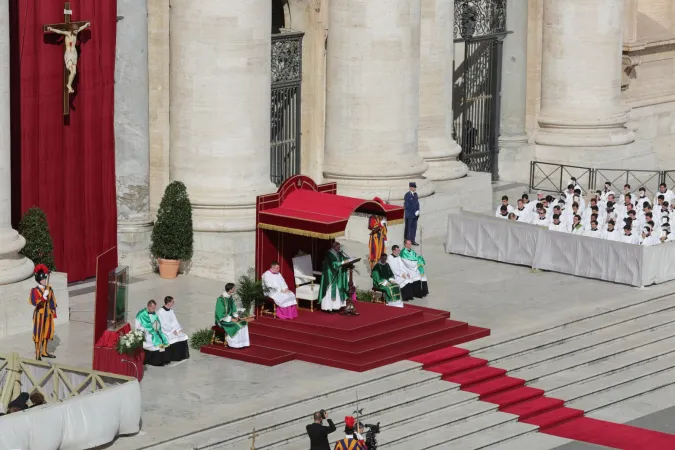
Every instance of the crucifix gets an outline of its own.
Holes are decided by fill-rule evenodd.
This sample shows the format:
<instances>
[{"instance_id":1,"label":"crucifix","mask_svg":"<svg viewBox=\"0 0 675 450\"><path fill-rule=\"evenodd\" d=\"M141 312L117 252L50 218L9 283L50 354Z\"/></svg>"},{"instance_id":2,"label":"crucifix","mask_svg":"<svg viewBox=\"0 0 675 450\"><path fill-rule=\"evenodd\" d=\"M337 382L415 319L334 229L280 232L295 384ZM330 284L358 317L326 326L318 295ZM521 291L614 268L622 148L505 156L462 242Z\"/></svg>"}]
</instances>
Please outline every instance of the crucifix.
<instances>
[{"instance_id":1,"label":"crucifix","mask_svg":"<svg viewBox=\"0 0 675 450\"><path fill-rule=\"evenodd\" d=\"M253 440L252 441L251 450L256 450L255 447L255 439L258 435L256 433L255 428L253 428L253 432L251 437L249 439Z\"/></svg>"},{"instance_id":2,"label":"crucifix","mask_svg":"<svg viewBox=\"0 0 675 450\"><path fill-rule=\"evenodd\" d=\"M64 13L64 23L43 25L43 32L48 33L49 32L64 36L64 63L65 61L64 72L63 101L63 115L69 115L70 110L69 105L70 94L74 92L72 85L77 72L77 68L78 56L76 46L78 33L90 26L90 22L81 21L77 22L71 22L72 11L70 8L70 2L65 2Z\"/></svg>"}]
</instances>

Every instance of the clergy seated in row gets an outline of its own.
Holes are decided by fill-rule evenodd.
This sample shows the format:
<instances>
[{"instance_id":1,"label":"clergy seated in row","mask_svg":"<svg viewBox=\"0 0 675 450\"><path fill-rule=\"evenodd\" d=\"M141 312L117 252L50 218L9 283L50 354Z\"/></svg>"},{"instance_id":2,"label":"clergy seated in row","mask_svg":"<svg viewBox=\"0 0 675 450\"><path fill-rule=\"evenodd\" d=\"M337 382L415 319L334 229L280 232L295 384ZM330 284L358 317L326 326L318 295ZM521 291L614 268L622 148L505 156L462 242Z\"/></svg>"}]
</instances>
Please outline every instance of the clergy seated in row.
<instances>
[{"instance_id":1,"label":"clergy seated in row","mask_svg":"<svg viewBox=\"0 0 675 450\"><path fill-rule=\"evenodd\" d=\"M399 286L401 290L403 300L406 301L411 300L416 297L418 298L422 298L423 294L421 275L418 270L411 270L404 262L402 257L400 256L401 250L398 245L393 245L391 256L387 261L394 274L396 282Z\"/></svg>"},{"instance_id":2,"label":"clergy seated in row","mask_svg":"<svg viewBox=\"0 0 675 450\"><path fill-rule=\"evenodd\" d=\"M249 347L250 343L247 322L239 318L233 294L237 291L234 283L227 283L224 291L222 295L218 297L215 309L215 325L223 329L225 333L225 337L228 347L235 348L240 348Z\"/></svg>"},{"instance_id":3,"label":"clergy seated in row","mask_svg":"<svg viewBox=\"0 0 675 450\"><path fill-rule=\"evenodd\" d=\"M145 339L143 346L145 353L145 359L144 364L155 366L162 366L171 362L171 356L168 350L169 346L169 342L162 330L161 322L156 312L157 306L155 300L150 300L145 308L138 312L135 321L135 329L145 331Z\"/></svg>"},{"instance_id":4,"label":"clergy seated in row","mask_svg":"<svg viewBox=\"0 0 675 450\"><path fill-rule=\"evenodd\" d=\"M184 360L189 358L188 335L184 333L173 309L175 302L174 298L170 296L166 296L164 300L164 306L156 311L161 324L163 333L167 338L169 345L168 352L170 356L170 360L175 362Z\"/></svg>"},{"instance_id":5,"label":"clergy seated in row","mask_svg":"<svg viewBox=\"0 0 675 450\"><path fill-rule=\"evenodd\" d=\"M297 307L297 301L294 293L290 291L283 277L280 273L280 264L275 260L271 265L269 270L264 273L262 277L263 284L269 289L268 295L274 302L276 306L276 316L280 319L292 319L297 318L298 314Z\"/></svg>"},{"instance_id":6,"label":"clergy seated in row","mask_svg":"<svg viewBox=\"0 0 675 450\"><path fill-rule=\"evenodd\" d=\"M404 243L404 247L400 252L400 257L404 265L415 275L419 274L421 285L421 291L419 296L415 295L416 297L421 298L425 297L429 294L427 279L425 272L425 268L426 262L423 256L417 254L413 248L411 240L406 240Z\"/></svg>"},{"instance_id":7,"label":"clergy seated in row","mask_svg":"<svg viewBox=\"0 0 675 450\"><path fill-rule=\"evenodd\" d=\"M328 251L322 266L322 274L318 300L320 304L322 311L331 312L338 311L346 306L346 302L349 290L348 269L344 263L350 259L341 250L340 242L334 241L331 250Z\"/></svg>"},{"instance_id":8,"label":"clergy seated in row","mask_svg":"<svg viewBox=\"0 0 675 450\"><path fill-rule=\"evenodd\" d=\"M387 261L387 254L383 253L380 257L379 261L373 266L371 273L371 277L373 281L373 290L380 292L383 294L385 301L388 306L403 307L403 303L401 293L401 289L397 283L393 272Z\"/></svg>"}]
</instances>

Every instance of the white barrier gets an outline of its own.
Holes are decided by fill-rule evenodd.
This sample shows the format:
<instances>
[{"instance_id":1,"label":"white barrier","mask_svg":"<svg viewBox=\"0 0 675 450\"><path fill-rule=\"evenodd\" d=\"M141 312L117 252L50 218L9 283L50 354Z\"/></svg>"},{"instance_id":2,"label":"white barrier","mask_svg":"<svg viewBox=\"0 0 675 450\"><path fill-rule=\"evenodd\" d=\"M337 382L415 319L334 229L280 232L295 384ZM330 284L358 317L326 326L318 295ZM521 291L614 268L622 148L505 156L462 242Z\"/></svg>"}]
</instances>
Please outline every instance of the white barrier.
<instances>
[{"instance_id":1,"label":"white barrier","mask_svg":"<svg viewBox=\"0 0 675 450\"><path fill-rule=\"evenodd\" d=\"M530 266L535 268L636 286L643 286L675 280L675 245L671 243L648 247L552 231L534 225L462 211L448 215L448 228L446 244L446 252L515 264Z\"/></svg>"}]
</instances>

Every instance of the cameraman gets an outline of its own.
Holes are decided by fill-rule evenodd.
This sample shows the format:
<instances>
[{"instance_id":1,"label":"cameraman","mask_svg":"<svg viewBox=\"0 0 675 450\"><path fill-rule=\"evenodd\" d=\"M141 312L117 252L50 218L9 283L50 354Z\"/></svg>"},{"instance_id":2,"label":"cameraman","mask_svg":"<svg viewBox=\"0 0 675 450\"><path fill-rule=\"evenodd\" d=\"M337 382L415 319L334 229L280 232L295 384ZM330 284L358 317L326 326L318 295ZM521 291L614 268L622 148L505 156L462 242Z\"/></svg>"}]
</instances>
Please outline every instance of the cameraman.
<instances>
[{"instance_id":1,"label":"cameraman","mask_svg":"<svg viewBox=\"0 0 675 450\"><path fill-rule=\"evenodd\" d=\"M337 430L332 420L328 418L327 414L324 410L314 413L313 417L314 423L306 426L307 433L310 439L310 450L331 450L329 444L328 435ZM322 423L325 418L328 422L329 426L323 426Z\"/></svg>"}]
</instances>

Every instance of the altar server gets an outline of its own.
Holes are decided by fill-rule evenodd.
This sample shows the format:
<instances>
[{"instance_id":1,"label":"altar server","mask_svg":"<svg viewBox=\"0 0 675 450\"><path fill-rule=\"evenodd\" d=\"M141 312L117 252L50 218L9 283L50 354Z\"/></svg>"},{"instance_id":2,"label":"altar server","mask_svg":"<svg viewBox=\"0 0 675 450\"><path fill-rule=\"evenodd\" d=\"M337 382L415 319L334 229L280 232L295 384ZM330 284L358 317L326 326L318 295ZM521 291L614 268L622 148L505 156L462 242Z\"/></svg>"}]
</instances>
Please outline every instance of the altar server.
<instances>
[{"instance_id":1,"label":"altar server","mask_svg":"<svg viewBox=\"0 0 675 450\"><path fill-rule=\"evenodd\" d=\"M404 264L400 256L400 248L397 244L392 247L392 252L391 257L387 261L393 273L396 284L400 287L402 298L405 301L413 299L416 295L421 297L421 278L419 273L412 273Z\"/></svg>"},{"instance_id":2,"label":"altar server","mask_svg":"<svg viewBox=\"0 0 675 450\"><path fill-rule=\"evenodd\" d=\"M184 333L173 309L175 302L174 298L170 296L166 296L164 300L164 307L157 309L157 315L161 324L163 333L168 340L169 346L168 351L171 361L181 361L189 358L189 348L188 343L189 339L188 335Z\"/></svg>"},{"instance_id":3,"label":"altar server","mask_svg":"<svg viewBox=\"0 0 675 450\"><path fill-rule=\"evenodd\" d=\"M348 271L343 263L349 259L341 250L340 242L334 241L331 250L328 251L324 259L322 267L322 274L319 293L319 302L322 310L328 312L337 311L346 306L346 301L349 289Z\"/></svg>"},{"instance_id":4,"label":"altar server","mask_svg":"<svg viewBox=\"0 0 675 450\"><path fill-rule=\"evenodd\" d=\"M410 240L406 240L404 243L404 248L400 251L399 255L403 263L414 276L418 275L421 283L421 298L426 297L429 293L428 289L427 278L425 272L425 268L426 262L423 256L417 254L415 250L412 248L412 244Z\"/></svg>"},{"instance_id":5,"label":"altar server","mask_svg":"<svg viewBox=\"0 0 675 450\"><path fill-rule=\"evenodd\" d=\"M143 346L145 353L145 360L144 364L155 366L161 366L171 362L170 354L166 350L169 346L169 342L162 330L161 321L156 312L157 306L155 300L149 300L145 308L138 312L135 319L135 329L145 331L145 339Z\"/></svg>"},{"instance_id":6,"label":"altar server","mask_svg":"<svg viewBox=\"0 0 675 450\"><path fill-rule=\"evenodd\" d=\"M43 264L39 264L34 269L34 276L37 286L32 288L29 295L29 303L34 307L33 318L33 339L35 346L35 357L37 361L43 358L54 358L56 357L48 352L48 341L53 340L55 332L55 327L54 320L57 316L56 312L57 304L53 290L48 284L48 279L50 272L47 266Z\"/></svg>"},{"instance_id":7,"label":"altar server","mask_svg":"<svg viewBox=\"0 0 675 450\"><path fill-rule=\"evenodd\" d=\"M402 295L400 288L396 282L394 274L391 268L387 262L387 254L383 252L377 264L372 268L371 275L373 282L373 289L382 293L388 306L403 307Z\"/></svg>"},{"instance_id":8,"label":"altar server","mask_svg":"<svg viewBox=\"0 0 675 450\"><path fill-rule=\"evenodd\" d=\"M294 293L289 290L284 278L280 273L280 265L276 260L271 263L270 269L263 274L262 278L263 284L269 289L268 296L276 303L276 316L280 319L292 319L297 318L298 314L297 309L297 301Z\"/></svg>"},{"instance_id":9,"label":"altar server","mask_svg":"<svg viewBox=\"0 0 675 450\"><path fill-rule=\"evenodd\" d=\"M225 290L222 295L218 297L215 309L215 324L220 327L225 331L228 347L233 348L242 348L250 346L250 340L246 321L239 319L235 301L233 295L236 291L235 283L226 283Z\"/></svg>"}]
</instances>

